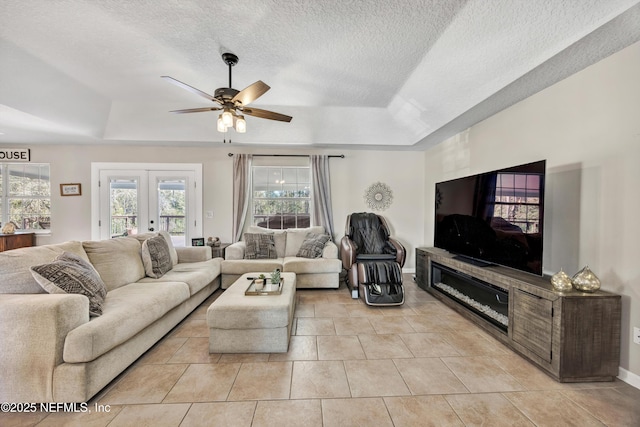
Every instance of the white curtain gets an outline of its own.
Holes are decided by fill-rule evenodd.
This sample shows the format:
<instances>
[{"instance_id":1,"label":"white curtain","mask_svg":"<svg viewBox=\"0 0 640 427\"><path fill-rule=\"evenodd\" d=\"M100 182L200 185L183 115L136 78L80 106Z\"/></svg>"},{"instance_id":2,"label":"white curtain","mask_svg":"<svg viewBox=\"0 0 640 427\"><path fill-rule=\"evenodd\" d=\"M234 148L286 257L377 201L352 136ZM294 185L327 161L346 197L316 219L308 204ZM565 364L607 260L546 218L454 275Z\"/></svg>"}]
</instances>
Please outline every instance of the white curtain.
<instances>
[{"instance_id":1,"label":"white curtain","mask_svg":"<svg viewBox=\"0 0 640 427\"><path fill-rule=\"evenodd\" d=\"M233 231L233 243L241 240L244 224L246 220L249 205L251 190L251 171L252 155L248 154L235 154L233 168Z\"/></svg>"},{"instance_id":2,"label":"white curtain","mask_svg":"<svg viewBox=\"0 0 640 427\"><path fill-rule=\"evenodd\" d=\"M329 157L326 155L310 155L311 168L312 190L313 203L312 222L315 225L322 225L330 236L333 241L334 237L334 232L331 197L329 162Z\"/></svg>"}]
</instances>

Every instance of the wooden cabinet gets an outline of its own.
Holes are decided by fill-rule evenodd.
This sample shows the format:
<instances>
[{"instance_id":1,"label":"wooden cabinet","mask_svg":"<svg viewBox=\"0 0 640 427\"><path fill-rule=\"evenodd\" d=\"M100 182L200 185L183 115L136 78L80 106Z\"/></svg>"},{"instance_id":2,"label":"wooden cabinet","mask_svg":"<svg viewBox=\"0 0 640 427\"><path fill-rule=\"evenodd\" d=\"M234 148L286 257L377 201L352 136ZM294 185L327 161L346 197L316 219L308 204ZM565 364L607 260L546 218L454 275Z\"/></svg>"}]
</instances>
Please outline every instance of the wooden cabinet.
<instances>
[{"instance_id":1,"label":"wooden cabinet","mask_svg":"<svg viewBox=\"0 0 640 427\"><path fill-rule=\"evenodd\" d=\"M478 267L453 258L448 252L433 248L417 248L416 253L416 279L419 285L444 303L471 320L490 334L561 382L604 381L613 381L618 373L620 348L621 296L604 291L585 293L574 291L561 293L554 290L548 279L498 266ZM496 285L508 292L508 328L499 328L460 301L438 290L433 284L432 265L440 265L460 274L460 278L472 278Z\"/></svg>"},{"instance_id":2,"label":"wooden cabinet","mask_svg":"<svg viewBox=\"0 0 640 427\"><path fill-rule=\"evenodd\" d=\"M512 340L526 348L548 363L551 362L552 356L553 309L553 301L529 293L518 289L513 289L509 298L513 298L513 323Z\"/></svg>"},{"instance_id":3,"label":"wooden cabinet","mask_svg":"<svg viewBox=\"0 0 640 427\"><path fill-rule=\"evenodd\" d=\"M35 245L35 233L16 233L14 234L0 234L0 252L23 247L29 247Z\"/></svg>"},{"instance_id":4,"label":"wooden cabinet","mask_svg":"<svg viewBox=\"0 0 640 427\"><path fill-rule=\"evenodd\" d=\"M428 290L429 284L428 285L429 277L427 252L421 248L416 248L416 281L419 287L425 290Z\"/></svg>"}]
</instances>

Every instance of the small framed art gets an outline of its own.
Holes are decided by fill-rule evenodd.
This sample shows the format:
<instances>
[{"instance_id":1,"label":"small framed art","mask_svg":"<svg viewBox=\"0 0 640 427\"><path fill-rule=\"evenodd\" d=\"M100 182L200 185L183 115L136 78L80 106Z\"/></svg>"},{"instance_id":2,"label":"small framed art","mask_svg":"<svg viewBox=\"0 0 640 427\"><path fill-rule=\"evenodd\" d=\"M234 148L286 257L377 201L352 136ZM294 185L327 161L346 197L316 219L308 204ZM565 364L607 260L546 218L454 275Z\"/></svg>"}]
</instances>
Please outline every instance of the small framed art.
<instances>
[{"instance_id":1,"label":"small framed art","mask_svg":"<svg viewBox=\"0 0 640 427\"><path fill-rule=\"evenodd\" d=\"M204 238L193 238L192 241L192 246L203 246L205 245Z\"/></svg>"},{"instance_id":2,"label":"small framed art","mask_svg":"<svg viewBox=\"0 0 640 427\"><path fill-rule=\"evenodd\" d=\"M79 196L82 194L81 191L81 184L79 183L68 183L66 184L60 184L60 192L61 196Z\"/></svg>"}]
</instances>

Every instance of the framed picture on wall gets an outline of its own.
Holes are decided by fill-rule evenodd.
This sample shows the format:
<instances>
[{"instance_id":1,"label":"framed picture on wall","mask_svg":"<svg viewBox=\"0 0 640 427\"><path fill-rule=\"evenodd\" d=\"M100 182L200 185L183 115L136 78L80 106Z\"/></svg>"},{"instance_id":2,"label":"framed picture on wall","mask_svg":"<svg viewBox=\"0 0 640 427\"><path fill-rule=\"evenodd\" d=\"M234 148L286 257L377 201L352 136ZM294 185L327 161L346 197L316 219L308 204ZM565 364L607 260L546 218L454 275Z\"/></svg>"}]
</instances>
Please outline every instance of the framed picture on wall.
<instances>
[{"instance_id":1,"label":"framed picture on wall","mask_svg":"<svg viewBox=\"0 0 640 427\"><path fill-rule=\"evenodd\" d=\"M79 183L69 183L65 184L60 184L60 192L61 196L80 196L81 194L81 184Z\"/></svg>"},{"instance_id":2,"label":"framed picture on wall","mask_svg":"<svg viewBox=\"0 0 640 427\"><path fill-rule=\"evenodd\" d=\"M204 238L193 238L192 241L192 246L203 246L205 245Z\"/></svg>"}]
</instances>

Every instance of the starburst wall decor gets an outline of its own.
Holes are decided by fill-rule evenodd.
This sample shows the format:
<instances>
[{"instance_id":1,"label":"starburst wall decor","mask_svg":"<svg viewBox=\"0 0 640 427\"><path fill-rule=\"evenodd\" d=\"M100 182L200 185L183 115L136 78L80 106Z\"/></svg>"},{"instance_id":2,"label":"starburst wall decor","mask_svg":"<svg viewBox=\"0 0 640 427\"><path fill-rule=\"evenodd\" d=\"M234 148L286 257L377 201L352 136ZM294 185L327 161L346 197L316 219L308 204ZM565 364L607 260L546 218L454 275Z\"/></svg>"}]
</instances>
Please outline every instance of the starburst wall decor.
<instances>
[{"instance_id":1,"label":"starburst wall decor","mask_svg":"<svg viewBox=\"0 0 640 427\"><path fill-rule=\"evenodd\" d=\"M368 207L374 210L378 211L382 211L390 207L393 200L393 196L392 191L389 186L385 184L380 182L376 182L368 187L365 191L364 196L365 201Z\"/></svg>"}]
</instances>

